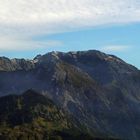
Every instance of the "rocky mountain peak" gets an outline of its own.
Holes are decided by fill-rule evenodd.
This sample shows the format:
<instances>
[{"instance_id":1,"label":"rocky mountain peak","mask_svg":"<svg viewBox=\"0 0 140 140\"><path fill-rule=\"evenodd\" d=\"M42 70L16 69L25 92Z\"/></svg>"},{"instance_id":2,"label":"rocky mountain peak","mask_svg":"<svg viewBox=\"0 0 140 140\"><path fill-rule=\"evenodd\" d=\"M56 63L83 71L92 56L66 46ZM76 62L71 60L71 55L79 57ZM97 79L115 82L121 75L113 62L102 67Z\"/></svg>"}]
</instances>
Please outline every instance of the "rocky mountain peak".
<instances>
[{"instance_id":1,"label":"rocky mountain peak","mask_svg":"<svg viewBox=\"0 0 140 140\"><path fill-rule=\"evenodd\" d=\"M38 64L44 64L53 63L57 63L59 60L60 59L58 54L60 53L58 52L56 52L52 51L54 52L50 52L44 55L38 55L34 58L34 62Z\"/></svg>"},{"instance_id":2,"label":"rocky mountain peak","mask_svg":"<svg viewBox=\"0 0 140 140\"><path fill-rule=\"evenodd\" d=\"M140 71L133 66L128 64L119 58L115 56L106 54L99 51L93 50L88 51L68 52L67 53L59 52L51 52L44 55L40 55L36 56L33 60L17 59L10 59L3 57L0 58L0 97L9 94L20 94L29 89L34 89L33 93L32 91L25 92L30 95L25 96L28 103L40 100L44 105L44 97L39 97L34 91L36 91L53 100L58 106L62 108L68 112L87 128L92 135L95 131L110 136L116 136L125 139L133 140L131 139L140 140L140 128L139 130L140 122L140 110L139 106L140 100ZM32 95L36 97L32 100ZM31 92L34 94L29 94ZM27 100L28 98L30 102Z\"/></svg>"}]
</instances>

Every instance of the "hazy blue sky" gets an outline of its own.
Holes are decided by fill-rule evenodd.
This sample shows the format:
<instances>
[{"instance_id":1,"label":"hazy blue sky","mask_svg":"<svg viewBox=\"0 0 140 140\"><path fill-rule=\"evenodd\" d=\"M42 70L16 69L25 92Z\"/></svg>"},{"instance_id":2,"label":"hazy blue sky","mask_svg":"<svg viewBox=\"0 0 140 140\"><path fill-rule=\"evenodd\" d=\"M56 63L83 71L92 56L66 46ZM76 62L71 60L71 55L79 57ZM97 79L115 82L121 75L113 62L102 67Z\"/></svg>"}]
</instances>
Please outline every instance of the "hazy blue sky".
<instances>
[{"instance_id":1,"label":"hazy blue sky","mask_svg":"<svg viewBox=\"0 0 140 140\"><path fill-rule=\"evenodd\" d=\"M70 51L85 50L94 49L102 51L107 53L116 55L120 57L126 61L140 68L140 4L140 0L85 0L54 0L52 3L52 0L9 0L11 1L6 0L4 1L0 0L0 55L9 57L11 58L18 57L32 58L36 56L34 55L47 53L49 51Z\"/></svg>"}]
</instances>

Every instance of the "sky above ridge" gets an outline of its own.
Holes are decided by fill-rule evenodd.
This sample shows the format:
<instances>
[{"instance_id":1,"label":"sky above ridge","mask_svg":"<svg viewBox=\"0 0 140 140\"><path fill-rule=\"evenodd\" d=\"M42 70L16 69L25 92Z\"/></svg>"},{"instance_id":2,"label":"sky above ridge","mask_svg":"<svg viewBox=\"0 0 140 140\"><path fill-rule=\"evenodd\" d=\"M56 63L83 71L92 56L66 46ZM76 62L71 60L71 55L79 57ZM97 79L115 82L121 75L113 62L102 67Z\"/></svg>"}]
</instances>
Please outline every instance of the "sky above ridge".
<instances>
[{"instance_id":1,"label":"sky above ridge","mask_svg":"<svg viewBox=\"0 0 140 140\"><path fill-rule=\"evenodd\" d=\"M117 55L126 61L140 68L140 4L140 0L85 0L18 0L0 0L0 56L6 56L11 58L16 57L32 58L38 54L42 54L46 53L50 51L65 51L63 52L71 51L95 49L111 54Z\"/></svg>"}]
</instances>

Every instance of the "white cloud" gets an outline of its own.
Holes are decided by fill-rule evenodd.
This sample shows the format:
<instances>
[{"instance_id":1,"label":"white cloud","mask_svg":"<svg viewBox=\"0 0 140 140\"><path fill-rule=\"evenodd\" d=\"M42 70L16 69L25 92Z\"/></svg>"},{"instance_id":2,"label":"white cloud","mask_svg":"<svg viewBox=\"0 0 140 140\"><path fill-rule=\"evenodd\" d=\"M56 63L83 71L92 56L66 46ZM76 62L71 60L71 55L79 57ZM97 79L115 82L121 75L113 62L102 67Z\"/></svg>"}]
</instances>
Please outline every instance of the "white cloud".
<instances>
[{"instance_id":1,"label":"white cloud","mask_svg":"<svg viewBox=\"0 0 140 140\"><path fill-rule=\"evenodd\" d=\"M26 44L25 37L28 37L27 43L33 37L31 36L43 34L48 34L60 32L69 31L82 28L90 27L107 24L118 24L136 22L140 22L140 0L52 0L0 0L0 37L8 35L11 42L13 41L12 36L16 36L14 40L15 42L17 38L16 47L20 43L22 43L18 40L19 36ZM35 44L30 42L32 47ZM1 39L0 39L0 45L1 43Z\"/></svg>"},{"instance_id":2,"label":"white cloud","mask_svg":"<svg viewBox=\"0 0 140 140\"><path fill-rule=\"evenodd\" d=\"M51 40L39 41L26 38L23 37L19 38L21 37L16 38L18 37L14 38L16 37L3 36L5 37L0 37L0 51L4 52L7 51L22 51L35 50L51 47L58 46L62 46L63 44L62 42L55 40Z\"/></svg>"},{"instance_id":3,"label":"white cloud","mask_svg":"<svg viewBox=\"0 0 140 140\"><path fill-rule=\"evenodd\" d=\"M131 46L117 45L108 45L110 46L105 46L99 49L101 50L101 51L109 53L116 52L122 52L127 51L130 47Z\"/></svg>"}]
</instances>

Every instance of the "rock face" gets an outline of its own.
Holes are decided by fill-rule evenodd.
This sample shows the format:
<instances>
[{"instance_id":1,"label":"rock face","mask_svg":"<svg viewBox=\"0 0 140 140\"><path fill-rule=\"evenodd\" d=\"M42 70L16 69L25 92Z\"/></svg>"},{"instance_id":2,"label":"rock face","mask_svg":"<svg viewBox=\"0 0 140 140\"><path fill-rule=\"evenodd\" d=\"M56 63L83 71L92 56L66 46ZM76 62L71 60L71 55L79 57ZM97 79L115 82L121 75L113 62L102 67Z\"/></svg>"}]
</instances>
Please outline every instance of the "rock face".
<instances>
[{"instance_id":1,"label":"rock face","mask_svg":"<svg viewBox=\"0 0 140 140\"><path fill-rule=\"evenodd\" d=\"M63 52L54 52L48 53L44 55L39 55L32 60L16 59L11 60L7 58L0 58L0 95L3 96L9 94L18 94L32 88L33 89L52 99L58 105L67 111L81 123L85 126L87 131L92 134L93 132L99 135L101 134L107 136L119 137L123 139L131 139L140 140L140 71L136 68L126 63L122 60L114 56L105 54L98 51L91 50L89 51L61 53Z\"/></svg>"}]
</instances>

